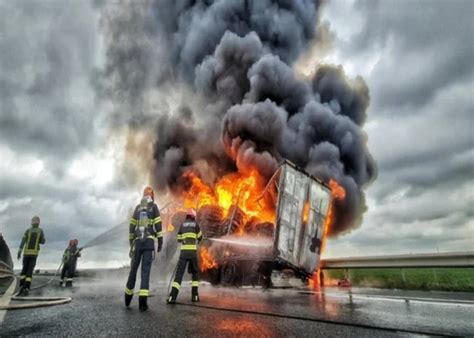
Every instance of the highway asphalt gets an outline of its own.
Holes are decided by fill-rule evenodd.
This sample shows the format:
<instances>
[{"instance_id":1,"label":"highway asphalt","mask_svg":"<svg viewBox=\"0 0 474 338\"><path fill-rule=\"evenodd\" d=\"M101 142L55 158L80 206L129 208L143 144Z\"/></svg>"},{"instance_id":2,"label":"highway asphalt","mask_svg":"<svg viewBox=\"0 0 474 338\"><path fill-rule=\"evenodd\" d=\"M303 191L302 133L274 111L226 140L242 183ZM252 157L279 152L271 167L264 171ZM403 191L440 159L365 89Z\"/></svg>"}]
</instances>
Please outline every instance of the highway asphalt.
<instances>
[{"instance_id":1,"label":"highway asphalt","mask_svg":"<svg viewBox=\"0 0 474 338\"><path fill-rule=\"evenodd\" d=\"M123 289L126 278L126 273L112 272L99 276L78 278L73 289L60 288L54 284L43 289L31 292L30 296L72 296L74 301L65 305L23 310L10 310L4 313L0 328L0 336L113 336L220 337L246 336L259 337L317 337L321 336L364 337L382 337L424 335L446 335L467 336L474 335L474 295L470 294L366 289L350 289L328 288L321 290L312 290L305 288L288 288L264 290L257 288L227 288L204 285L200 288L201 302L197 304L190 302L190 285L185 281L176 305L167 305L165 301L167 292L167 281L152 281L153 295L149 300L150 311L142 313L138 310L138 303L135 299L130 309L126 309L123 303ZM34 278L34 283L40 283L48 277L43 276Z\"/></svg>"}]
</instances>

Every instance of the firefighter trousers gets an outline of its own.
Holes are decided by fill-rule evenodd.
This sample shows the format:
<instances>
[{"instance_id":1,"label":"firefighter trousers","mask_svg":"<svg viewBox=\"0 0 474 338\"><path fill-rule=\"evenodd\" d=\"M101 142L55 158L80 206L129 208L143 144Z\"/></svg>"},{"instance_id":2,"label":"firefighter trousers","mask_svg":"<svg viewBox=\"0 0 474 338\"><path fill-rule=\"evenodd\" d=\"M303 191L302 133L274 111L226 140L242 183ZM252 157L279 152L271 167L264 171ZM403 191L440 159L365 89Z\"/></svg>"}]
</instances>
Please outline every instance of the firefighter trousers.
<instances>
[{"instance_id":1,"label":"firefighter trousers","mask_svg":"<svg viewBox=\"0 0 474 338\"><path fill-rule=\"evenodd\" d=\"M184 273L187 265L188 265L188 271L192 276L192 297L198 296L198 283L199 285L198 273L199 269L197 255L196 253L184 253L182 251L179 259L173 284L172 283L171 297L175 299L179 292Z\"/></svg>"},{"instance_id":2,"label":"firefighter trousers","mask_svg":"<svg viewBox=\"0 0 474 338\"><path fill-rule=\"evenodd\" d=\"M153 260L153 249L136 247L135 253L131 263L131 267L128 279L126 286L125 293L129 295L133 295L134 289L136 282L136 278L137 272L141 262L141 282L139 294L140 297L149 297L149 282L152 262Z\"/></svg>"},{"instance_id":3,"label":"firefighter trousers","mask_svg":"<svg viewBox=\"0 0 474 338\"><path fill-rule=\"evenodd\" d=\"M64 263L61 274L61 282L67 282L72 283L76 268L76 264L72 263Z\"/></svg>"},{"instance_id":4,"label":"firefighter trousers","mask_svg":"<svg viewBox=\"0 0 474 338\"><path fill-rule=\"evenodd\" d=\"M36 264L37 258L37 256L32 256L24 255L23 258L23 265L20 277L20 287L24 287L25 289L29 289L31 285L33 272Z\"/></svg>"}]
</instances>

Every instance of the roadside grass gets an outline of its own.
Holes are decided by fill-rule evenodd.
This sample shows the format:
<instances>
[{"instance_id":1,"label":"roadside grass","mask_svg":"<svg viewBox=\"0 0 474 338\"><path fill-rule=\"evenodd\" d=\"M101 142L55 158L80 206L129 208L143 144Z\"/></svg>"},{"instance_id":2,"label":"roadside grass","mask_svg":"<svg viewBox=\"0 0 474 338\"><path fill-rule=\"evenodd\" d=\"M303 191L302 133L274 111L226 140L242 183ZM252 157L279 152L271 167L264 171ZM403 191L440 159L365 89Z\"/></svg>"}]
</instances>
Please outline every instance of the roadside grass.
<instances>
[{"instance_id":1,"label":"roadside grass","mask_svg":"<svg viewBox=\"0 0 474 338\"><path fill-rule=\"evenodd\" d=\"M348 276L354 286L399 289L424 290L457 291L470 292L474 292L474 269L470 268L391 268L389 269L348 269ZM345 269L336 269L334 270L325 270L324 273L325 278L332 279L343 279L346 275Z\"/></svg>"}]
</instances>

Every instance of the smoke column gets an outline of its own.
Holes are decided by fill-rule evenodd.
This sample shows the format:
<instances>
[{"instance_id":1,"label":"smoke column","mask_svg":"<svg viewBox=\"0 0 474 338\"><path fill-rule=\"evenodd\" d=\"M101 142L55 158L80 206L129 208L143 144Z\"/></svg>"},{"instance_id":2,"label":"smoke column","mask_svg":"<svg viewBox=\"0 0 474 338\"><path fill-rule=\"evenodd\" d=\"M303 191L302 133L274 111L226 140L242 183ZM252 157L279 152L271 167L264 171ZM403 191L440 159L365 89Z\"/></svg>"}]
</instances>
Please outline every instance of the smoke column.
<instances>
[{"instance_id":1,"label":"smoke column","mask_svg":"<svg viewBox=\"0 0 474 338\"><path fill-rule=\"evenodd\" d=\"M102 95L114 103L114 123L125 124L132 130L150 130L153 140L152 164L148 166L154 185L162 191L177 192L183 188L182 173L190 169L208 181L212 181L226 173L234 171L245 172L255 167L263 177L270 177L284 157L315 176L327 181L332 178L346 189L346 199L335 204L335 222L330 235L343 233L359 225L366 207L363 188L376 177L376 165L367 148L367 134L363 131L369 99L369 90L362 78L348 79L340 66L318 65L309 79L299 76L294 69L295 62L316 40L320 1L300 0L246 0L198 1L158 0L152 1L106 3L102 8L102 28L105 36L106 62L98 81Z\"/></svg>"}]
</instances>

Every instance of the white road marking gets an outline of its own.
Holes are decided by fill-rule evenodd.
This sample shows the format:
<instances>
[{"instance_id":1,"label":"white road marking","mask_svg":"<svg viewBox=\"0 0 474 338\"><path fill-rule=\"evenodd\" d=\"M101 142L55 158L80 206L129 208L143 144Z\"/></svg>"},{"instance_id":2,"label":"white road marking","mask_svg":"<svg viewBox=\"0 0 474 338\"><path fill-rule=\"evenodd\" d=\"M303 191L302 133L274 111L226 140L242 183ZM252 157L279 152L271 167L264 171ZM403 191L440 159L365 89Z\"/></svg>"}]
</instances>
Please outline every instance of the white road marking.
<instances>
[{"instance_id":1,"label":"white road marking","mask_svg":"<svg viewBox=\"0 0 474 338\"><path fill-rule=\"evenodd\" d=\"M474 306L474 301L468 300L448 299L432 298L410 297L397 296L371 295L369 294L343 293L342 292L338 293L309 291L315 294L319 294L335 298L349 298L362 299L392 301L420 303L431 303L445 305L468 306Z\"/></svg>"},{"instance_id":2,"label":"white road marking","mask_svg":"<svg viewBox=\"0 0 474 338\"><path fill-rule=\"evenodd\" d=\"M3 306L9 305L9 304L14 293L16 288L16 278L13 278L13 281L2 297L0 299L0 305ZM3 323L3 321L6 314L8 310L0 310L0 327Z\"/></svg>"}]
</instances>

